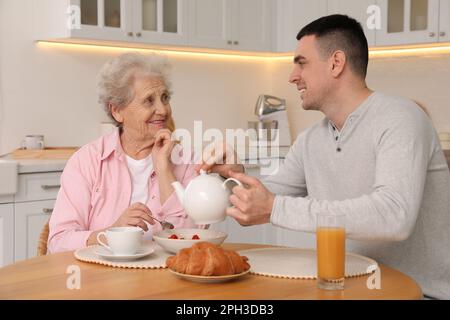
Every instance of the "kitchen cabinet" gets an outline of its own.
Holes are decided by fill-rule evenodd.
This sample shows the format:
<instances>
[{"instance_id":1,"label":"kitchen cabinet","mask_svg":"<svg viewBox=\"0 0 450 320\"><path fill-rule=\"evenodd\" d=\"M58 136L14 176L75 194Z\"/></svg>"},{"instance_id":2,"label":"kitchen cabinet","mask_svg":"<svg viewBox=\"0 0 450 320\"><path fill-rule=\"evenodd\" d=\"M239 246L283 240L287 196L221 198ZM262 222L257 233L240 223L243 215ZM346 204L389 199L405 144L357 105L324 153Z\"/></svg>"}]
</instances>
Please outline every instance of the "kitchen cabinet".
<instances>
[{"instance_id":1,"label":"kitchen cabinet","mask_svg":"<svg viewBox=\"0 0 450 320\"><path fill-rule=\"evenodd\" d=\"M36 40L79 39L90 39L107 40L128 41L131 35L127 34L131 27L131 19L132 9L130 5L131 1L119 0L37 0L32 2L34 36Z\"/></svg>"},{"instance_id":2,"label":"kitchen cabinet","mask_svg":"<svg viewBox=\"0 0 450 320\"><path fill-rule=\"evenodd\" d=\"M232 0L232 35L233 46L239 50L250 51L272 51L272 29L272 17L274 8L272 0Z\"/></svg>"},{"instance_id":3,"label":"kitchen cabinet","mask_svg":"<svg viewBox=\"0 0 450 320\"><path fill-rule=\"evenodd\" d=\"M277 244L277 228L270 224L250 226L241 226L235 219L228 217L223 222L211 225L210 229L219 230L227 233L228 235L226 242L230 242L266 244ZM263 177L260 174L260 167L257 165L246 165L246 174L260 179Z\"/></svg>"},{"instance_id":4,"label":"kitchen cabinet","mask_svg":"<svg viewBox=\"0 0 450 320\"><path fill-rule=\"evenodd\" d=\"M71 40L75 42L79 39L86 40L103 40L119 42L125 42L180 45L187 43L187 32L185 28L187 24L187 13L186 0L48 0L35 0L33 4L33 11L35 36L35 40Z\"/></svg>"},{"instance_id":5,"label":"kitchen cabinet","mask_svg":"<svg viewBox=\"0 0 450 320\"><path fill-rule=\"evenodd\" d=\"M217 48L232 47L231 31L230 14L230 6L227 4L228 0L189 0L189 45L194 46Z\"/></svg>"},{"instance_id":6,"label":"kitchen cabinet","mask_svg":"<svg viewBox=\"0 0 450 320\"><path fill-rule=\"evenodd\" d=\"M223 49L236 51L291 52L295 50L297 34L302 27L314 20L323 16L336 13L346 14L357 19L363 26L370 47L394 45L442 42L450 41L450 0L250 0L36 0L32 2L34 39L81 43L85 42L116 45L125 44L130 46L157 45ZM376 5L380 10L381 27L377 30L368 29L367 22L369 15L367 11L370 5Z\"/></svg>"},{"instance_id":7,"label":"kitchen cabinet","mask_svg":"<svg viewBox=\"0 0 450 320\"><path fill-rule=\"evenodd\" d=\"M60 185L60 180L61 172L44 172L40 173L35 173L19 174L18 192L14 195L13 212L13 223L14 245L10 246L14 249L14 261L31 258L37 255L37 246L40 234L44 226L50 218Z\"/></svg>"},{"instance_id":8,"label":"kitchen cabinet","mask_svg":"<svg viewBox=\"0 0 450 320\"><path fill-rule=\"evenodd\" d=\"M272 48L272 20L274 5L273 0L189 0L189 45L193 46L234 50L251 51L270 51Z\"/></svg>"},{"instance_id":9,"label":"kitchen cabinet","mask_svg":"<svg viewBox=\"0 0 450 320\"><path fill-rule=\"evenodd\" d=\"M327 15L336 14L344 14L356 19L359 23L360 22L364 30L369 46L375 46L376 42L375 41L376 29L368 29L367 21L368 17L367 10L371 5L376 5L376 0L327 0Z\"/></svg>"},{"instance_id":10,"label":"kitchen cabinet","mask_svg":"<svg viewBox=\"0 0 450 320\"><path fill-rule=\"evenodd\" d=\"M270 51L272 47L272 20L273 0L35 0L33 6L35 40L57 40L69 42L78 42L107 41L111 43L130 42L136 45L142 44L202 47L249 51Z\"/></svg>"},{"instance_id":11,"label":"kitchen cabinet","mask_svg":"<svg viewBox=\"0 0 450 320\"><path fill-rule=\"evenodd\" d=\"M440 0L439 5L439 35L438 33L439 38L439 42L449 42L450 40L450 0Z\"/></svg>"},{"instance_id":12,"label":"kitchen cabinet","mask_svg":"<svg viewBox=\"0 0 450 320\"><path fill-rule=\"evenodd\" d=\"M188 37L187 27L188 15L187 0L133 0L133 29L135 41L143 43L152 43L172 45L186 45Z\"/></svg>"},{"instance_id":13,"label":"kitchen cabinet","mask_svg":"<svg viewBox=\"0 0 450 320\"><path fill-rule=\"evenodd\" d=\"M316 249L316 238L314 233L309 233L291 230L283 228L278 228L277 238L276 239L277 245L284 246L292 247L307 248Z\"/></svg>"},{"instance_id":14,"label":"kitchen cabinet","mask_svg":"<svg viewBox=\"0 0 450 320\"><path fill-rule=\"evenodd\" d=\"M277 0L277 28L276 37L277 35L276 48L278 52L291 52L295 50L297 42L296 37L299 31L307 24L323 16L327 15L327 0L317 0L313 1L307 0Z\"/></svg>"},{"instance_id":15,"label":"kitchen cabinet","mask_svg":"<svg viewBox=\"0 0 450 320\"><path fill-rule=\"evenodd\" d=\"M14 234L15 242L15 251L14 255L15 261L31 258L36 256L39 237L44 226L48 221L53 210L55 200L44 200L42 201L35 201L31 202L15 203L15 208L14 212L15 224Z\"/></svg>"},{"instance_id":16,"label":"kitchen cabinet","mask_svg":"<svg viewBox=\"0 0 450 320\"><path fill-rule=\"evenodd\" d=\"M0 267L10 264L14 261L14 207L12 203L7 203L5 204L0 204Z\"/></svg>"},{"instance_id":17,"label":"kitchen cabinet","mask_svg":"<svg viewBox=\"0 0 450 320\"><path fill-rule=\"evenodd\" d=\"M377 46L410 44L425 43L433 43L439 41L439 8L440 4L444 7L448 4L448 0L377 0L377 5L379 5L381 12L381 29L376 31L376 42ZM445 15L440 17L444 19L440 23L445 26L448 22L444 21Z\"/></svg>"},{"instance_id":18,"label":"kitchen cabinet","mask_svg":"<svg viewBox=\"0 0 450 320\"><path fill-rule=\"evenodd\" d=\"M260 241L255 243L272 244L282 246L308 248L316 248L315 234L311 234L287 229L275 226L271 224L267 224L259 226L249 227L254 229L247 230L247 227L241 227L240 235L237 232L233 235L237 238L232 242L237 242L252 243L252 238L256 238ZM246 169L247 174L258 178L259 179L263 179L260 173L260 169L257 165ZM280 166L283 162L283 159L280 159ZM231 228L228 230L236 230L236 228ZM231 227L235 227L232 223ZM233 221L236 225L238 224L234 221Z\"/></svg>"}]
</instances>

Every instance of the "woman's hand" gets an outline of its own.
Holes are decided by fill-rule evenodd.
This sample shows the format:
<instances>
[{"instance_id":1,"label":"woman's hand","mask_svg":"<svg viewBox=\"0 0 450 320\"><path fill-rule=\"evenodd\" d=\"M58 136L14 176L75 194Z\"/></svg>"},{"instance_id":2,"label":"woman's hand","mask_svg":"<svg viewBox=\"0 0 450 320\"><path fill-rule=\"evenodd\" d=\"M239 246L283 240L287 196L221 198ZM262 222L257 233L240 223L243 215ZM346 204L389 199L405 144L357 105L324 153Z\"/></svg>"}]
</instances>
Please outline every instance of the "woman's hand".
<instances>
[{"instance_id":1,"label":"woman's hand","mask_svg":"<svg viewBox=\"0 0 450 320\"><path fill-rule=\"evenodd\" d=\"M172 134L170 130L166 129L162 129L157 132L155 139L155 143L153 147L152 153L153 161L154 168L158 179L160 198L161 205L163 205L170 196L174 191L174 190L171 184L172 182L177 181L172 171L171 162L170 158L171 154L176 142L171 139Z\"/></svg>"},{"instance_id":2,"label":"woman's hand","mask_svg":"<svg viewBox=\"0 0 450 320\"><path fill-rule=\"evenodd\" d=\"M171 131L168 129L161 129L156 133L154 146L153 147L152 154L155 170L157 174L162 172L168 169L170 162L171 153L174 147L176 142L171 140Z\"/></svg>"},{"instance_id":3,"label":"woman's hand","mask_svg":"<svg viewBox=\"0 0 450 320\"><path fill-rule=\"evenodd\" d=\"M148 227L145 222L147 222L152 225L156 223L151 217L151 212L149 208L145 205L138 202L133 204L122 213L122 214L112 226L113 227L119 227L136 226L141 227L144 231L148 231Z\"/></svg>"},{"instance_id":4,"label":"woman's hand","mask_svg":"<svg viewBox=\"0 0 450 320\"><path fill-rule=\"evenodd\" d=\"M209 173L217 173L223 177L229 177L229 171L242 173L244 172L244 168L239 159L236 153L232 147L223 141L219 141L211 144L206 147L203 152L201 162L195 169L199 173L201 169Z\"/></svg>"},{"instance_id":5,"label":"woman's hand","mask_svg":"<svg viewBox=\"0 0 450 320\"><path fill-rule=\"evenodd\" d=\"M137 226L141 228L145 231L148 231L148 227L145 222L147 222L152 225L156 223L151 217L151 212L148 207L141 203L135 203L128 208L127 208L117 220L111 227L122 227ZM103 229L92 232L89 236L86 242L87 246L98 244L97 235L101 232L107 229Z\"/></svg>"}]
</instances>

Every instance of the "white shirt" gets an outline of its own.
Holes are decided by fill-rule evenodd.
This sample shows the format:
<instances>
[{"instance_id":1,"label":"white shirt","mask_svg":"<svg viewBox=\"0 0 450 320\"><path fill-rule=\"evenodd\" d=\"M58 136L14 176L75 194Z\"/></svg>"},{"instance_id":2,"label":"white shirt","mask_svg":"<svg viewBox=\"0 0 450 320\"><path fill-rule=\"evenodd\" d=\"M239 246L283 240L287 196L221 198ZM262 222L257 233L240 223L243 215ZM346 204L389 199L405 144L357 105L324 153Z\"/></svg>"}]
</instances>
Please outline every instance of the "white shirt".
<instances>
[{"instance_id":1,"label":"white shirt","mask_svg":"<svg viewBox=\"0 0 450 320\"><path fill-rule=\"evenodd\" d=\"M148 183L152 169L153 169L153 164L151 155L144 159L136 160L126 155L127 164L131 175L132 181L132 195L130 205L139 202L146 204L148 197Z\"/></svg>"},{"instance_id":2,"label":"white shirt","mask_svg":"<svg viewBox=\"0 0 450 320\"><path fill-rule=\"evenodd\" d=\"M148 186L151 173L153 169L153 164L151 154L147 158L139 160L136 160L126 155L126 159L129 171L131 175L132 185L132 194L130 202L130 205L139 202L146 205L148 198L149 194L149 190ZM146 222L147 226L149 227L149 231L144 234L144 239L151 239L151 226Z\"/></svg>"}]
</instances>

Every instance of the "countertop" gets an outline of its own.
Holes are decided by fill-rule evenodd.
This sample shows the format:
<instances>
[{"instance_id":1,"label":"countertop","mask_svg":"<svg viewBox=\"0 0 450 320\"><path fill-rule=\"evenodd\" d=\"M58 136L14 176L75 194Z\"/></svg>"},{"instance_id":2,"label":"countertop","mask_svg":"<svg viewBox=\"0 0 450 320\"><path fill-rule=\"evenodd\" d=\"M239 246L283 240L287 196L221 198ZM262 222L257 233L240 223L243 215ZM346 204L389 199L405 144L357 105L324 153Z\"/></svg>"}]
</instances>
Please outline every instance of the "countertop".
<instances>
[{"instance_id":1,"label":"countertop","mask_svg":"<svg viewBox=\"0 0 450 320\"><path fill-rule=\"evenodd\" d=\"M18 164L18 174L30 173L49 172L62 171L64 168L67 160L17 160ZM239 153L239 156L246 167L258 167L258 160L262 159L266 159L275 158L284 159L290 148L289 146L282 146L284 147L279 147L279 151L277 155L273 154L261 153L251 153L243 154ZM450 166L450 150L443 150L446 156ZM6 154L8 155L1 156L0 159L13 160L10 154Z\"/></svg>"},{"instance_id":2,"label":"countertop","mask_svg":"<svg viewBox=\"0 0 450 320\"><path fill-rule=\"evenodd\" d=\"M18 163L18 173L21 174L30 173L53 172L62 171L66 164L67 160L62 160L58 159L52 160L32 159L28 160L24 160L16 160ZM10 160L14 160L10 154L0 157L0 159Z\"/></svg>"},{"instance_id":3,"label":"countertop","mask_svg":"<svg viewBox=\"0 0 450 320\"><path fill-rule=\"evenodd\" d=\"M21 159L16 161L18 162L18 173L21 174L30 173L53 172L62 171L66 164L67 160L56 159L52 160L35 159L25 160ZM278 148L275 152L267 148L252 148L238 154L244 165L248 166L257 167L258 165L258 160L276 158L283 159L291 148L288 146L283 146ZM0 159L10 160L14 160L10 154L7 154L0 157Z\"/></svg>"}]
</instances>

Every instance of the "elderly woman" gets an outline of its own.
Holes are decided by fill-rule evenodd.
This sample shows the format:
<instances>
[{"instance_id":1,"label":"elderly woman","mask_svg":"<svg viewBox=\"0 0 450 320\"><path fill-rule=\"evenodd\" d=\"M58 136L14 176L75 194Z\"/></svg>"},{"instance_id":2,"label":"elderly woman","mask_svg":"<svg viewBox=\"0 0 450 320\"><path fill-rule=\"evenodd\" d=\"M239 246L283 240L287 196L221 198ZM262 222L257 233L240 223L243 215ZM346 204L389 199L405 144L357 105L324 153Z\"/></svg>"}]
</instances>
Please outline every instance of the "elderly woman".
<instances>
[{"instance_id":1,"label":"elderly woman","mask_svg":"<svg viewBox=\"0 0 450 320\"><path fill-rule=\"evenodd\" d=\"M185 185L196 175L194 164L172 164L169 157L175 144L170 138L173 127L170 102L170 88L167 76L168 62L159 56L145 56L135 53L127 53L107 62L100 72L99 81L99 100L104 107L107 113L118 126L117 130L84 146L74 154L68 162L61 177L61 186L50 222L50 230L48 248L50 252L73 250L97 243L97 233L111 227L140 226L144 231L155 232L161 229L161 225L155 222L152 217L170 222L176 227L195 227L194 222L187 216L177 198L171 183L176 180Z\"/></svg>"}]
</instances>

